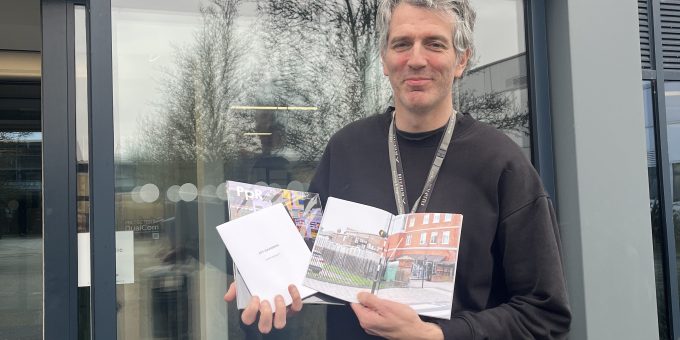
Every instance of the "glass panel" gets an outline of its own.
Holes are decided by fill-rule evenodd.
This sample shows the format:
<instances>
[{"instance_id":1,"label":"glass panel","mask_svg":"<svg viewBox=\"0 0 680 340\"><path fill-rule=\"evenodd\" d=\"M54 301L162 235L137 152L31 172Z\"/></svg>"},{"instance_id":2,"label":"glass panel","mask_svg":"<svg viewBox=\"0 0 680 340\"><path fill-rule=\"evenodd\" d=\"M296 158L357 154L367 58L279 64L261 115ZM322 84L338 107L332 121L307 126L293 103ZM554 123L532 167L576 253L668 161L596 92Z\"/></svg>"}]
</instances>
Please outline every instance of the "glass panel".
<instances>
[{"instance_id":1,"label":"glass panel","mask_svg":"<svg viewBox=\"0 0 680 340\"><path fill-rule=\"evenodd\" d=\"M42 220L41 201L42 197L41 132L22 132L0 132L0 269L0 296L3 302L0 306L0 333L3 339L42 339ZM38 83L35 89L26 89L32 98L21 98L29 101L21 105L37 110L38 120L40 116L40 99L32 96L39 96L40 87ZM8 108L8 99L0 89L0 112L11 110L21 113L19 108ZM6 121L0 121L4 126Z\"/></svg>"},{"instance_id":2,"label":"glass panel","mask_svg":"<svg viewBox=\"0 0 680 340\"><path fill-rule=\"evenodd\" d=\"M41 33L40 1L0 1L0 48L0 340L42 340L43 310L42 189L41 81Z\"/></svg>"},{"instance_id":3,"label":"glass panel","mask_svg":"<svg viewBox=\"0 0 680 340\"><path fill-rule=\"evenodd\" d=\"M667 82L665 96L666 103L667 133L668 151L670 164L664 164L671 173L671 183L667 183L671 190L671 196L668 198L673 200L671 212L664 212L672 215L676 244L680 244L680 200L676 199L677 192L680 187L680 176L676 175L677 164L680 164L680 82ZM680 266L680 248L676 248L676 260Z\"/></svg>"},{"instance_id":4,"label":"glass panel","mask_svg":"<svg viewBox=\"0 0 680 340\"><path fill-rule=\"evenodd\" d=\"M672 163L672 172L673 190L672 188L673 196L673 200L674 204L679 203L680 203L680 162L676 163Z\"/></svg>"},{"instance_id":5,"label":"glass panel","mask_svg":"<svg viewBox=\"0 0 680 340\"><path fill-rule=\"evenodd\" d=\"M522 148L527 158L531 158L527 71L524 20L524 1L487 0L474 2L478 13L474 37L478 55L472 60L471 68L466 76L460 81L460 90L456 95L460 104L459 111L468 112L477 119L487 122L503 131Z\"/></svg>"},{"instance_id":6,"label":"glass panel","mask_svg":"<svg viewBox=\"0 0 680 340\"><path fill-rule=\"evenodd\" d=\"M272 71L260 66L276 62L267 58L262 22L257 22L256 2L239 1L188 2L183 0L163 3L112 1L116 190L116 234L132 234L134 259L128 266L133 269L132 277L122 278L117 291L119 304L118 333L120 339L243 339L257 331L242 325L234 305L227 305L222 299L232 275L225 248L214 227L226 221L224 181L231 180L266 183L286 187L292 183L307 183L314 168L313 160L324 142L301 144L309 150L297 150L292 138L306 138L299 127L304 119L320 122L317 102L300 97L288 98L274 82ZM273 334L285 338L323 338L324 312L322 307L308 306L298 318L292 318L285 330Z\"/></svg>"},{"instance_id":7,"label":"glass panel","mask_svg":"<svg viewBox=\"0 0 680 340\"><path fill-rule=\"evenodd\" d=\"M90 263L90 257L89 247L82 249L82 240L89 240L89 166L88 154L89 150L88 105L87 61L86 10L85 6L75 5L74 10L74 31L76 95L76 147L77 169L77 229L79 240L78 244L79 250L79 262ZM90 306L89 267L85 272L79 267L78 310L78 340L90 339Z\"/></svg>"},{"instance_id":8,"label":"glass panel","mask_svg":"<svg viewBox=\"0 0 680 340\"><path fill-rule=\"evenodd\" d=\"M292 1L256 0L196 0L148 1L112 0L112 10L116 191L116 234L131 235L131 242L117 242L117 248L130 247L135 254L132 261L117 266L131 270L130 276L118 275L118 335L120 339L257 339L256 329L242 325L234 305L221 301L228 284L233 279L231 262L214 228L226 220L224 181L231 180L298 189L306 189L325 145L332 133L353 120L384 111L392 93L383 75L378 54L373 11L376 1L351 1L354 16L347 16L347 1ZM529 153L528 118L522 1L493 1L493 5L480 4L479 26L488 26L476 34L480 52L477 67L462 86L461 106L503 129ZM302 338L321 339L325 337L325 307L312 304L269 337L291 339Z\"/></svg>"},{"instance_id":9,"label":"glass panel","mask_svg":"<svg viewBox=\"0 0 680 340\"><path fill-rule=\"evenodd\" d=\"M680 82L666 82L666 104L667 110L666 115L666 119L668 123L680 123Z\"/></svg>"},{"instance_id":10,"label":"glass panel","mask_svg":"<svg viewBox=\"0 0 680 340\"><path fill-rule=\"evenodd\" d=\"M662 222L662 208L660 205L658 172L656 160L655 127L653 100L653 84L649 81L643 81L643 87L644 115L645 123L647 155L648 178L650 198L650 212L652 229L654 264L656 289L659 335L661 340L669 339L669 318L666 301L664 262L664 234Z\"/></svg>"}]
</instances>

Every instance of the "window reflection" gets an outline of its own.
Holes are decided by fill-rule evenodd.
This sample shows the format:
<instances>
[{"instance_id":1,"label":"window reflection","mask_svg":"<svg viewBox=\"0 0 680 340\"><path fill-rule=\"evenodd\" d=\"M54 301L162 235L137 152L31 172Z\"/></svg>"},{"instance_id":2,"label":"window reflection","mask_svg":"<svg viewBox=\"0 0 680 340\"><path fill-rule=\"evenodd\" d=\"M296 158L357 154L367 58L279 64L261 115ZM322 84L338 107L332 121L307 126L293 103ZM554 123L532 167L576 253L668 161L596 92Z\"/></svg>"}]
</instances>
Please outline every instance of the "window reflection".
<instances>
[{"instance_id":1,"label":"window reflection","mask_svg":"<svg viewBox=\"0 0 680 340\"><path fill-rule=\"evenodd\" d=\"M672 191L673 195L673 200L674 204L679 203L680 203L680 162L677 162L672 164L672 175L673 187Z\"/></svg>"},{"instance_id":2,"label":"window reflection","mask_svg":"<svg viewBox=\"0 0 680 340\"><path fill-rule=\"evenodd\" d=\"M654 263L656 289L659 335L660 339L669 339L669 317L666 302L664 263L664 234L662 220L663 213L660 203L658 173L656 158L655 129L655 125L653 105L652 88L653 84L648 81L644 81L642 87L643 91L644 111L643 110L645 124L647 156L648 178L649 187L650 211L652 231Z\"/></svg>"},{"instance_id":3,"label":"window reflection","mask_svg":"<svg viewBox=\"0 0 680 340\"><path fill-rule=\"evenodd\" d=\"M523 149L526 157L530 158L530 154L528 91L525 53L513 56L471 69L467 76L461 81L460 90L458 94L460 105L459 110L463 112L469 112L477 119L491 124L504 132Z\"/></svg>"},{"instance_id":4,"label":"window reflection","mask_svg":"<svg viewBox=\"0 0 680 340\"><path fill-rule=\"evenodd\" d=\"M0 295L3 301L0 311L0 332L2 339L37 339L41 337L42 311L42 184L41 178L42 170L41 156L42 144L42 136L40 132L19 131L0 131L0 269ZM13 97L20 93L24 95L39 92L40 83L28 85L5 85L1 96ZM33 113L37 113L38 123L40 115L39 107L40 101L39 97L26 100L24 107L30 107L37 103L37 112L31 110L23 115L28 120ZM0 103L0 111L12 114L21 113L6 103ZM0 122L4 128L18 128L15 122L4 120Z\"/></svg>"},{"instance_id":5,"label":"window reflection","mask_svg":"<svg viewBox=\"0 0 680 340\"><path fill-rule=\"evenodd\" d=\"M89 167L88 100L87 63L86 10L85 6L78 5L74 7L74 54L75 70L76 144L76 165L77 214L76 227L80 240L89 239L89 234L90 220ZM79 269L79 285L77 293L78 309L78 339L83 340L90 338L90 304L89 269L85 274ZM90 252L80 248L84 245L79 241L78 246L78 257L79 264L83 262L89 265L90 261L89 256Z\"/></svg>"},{"instance_id":6,"label":"window reflection","mask_svg":"<svg viewBox=\"0 0 680 340\"><path fill-rule=\"evenodd\" d=\"M6 340L41 339L43 323L43 278L42 157L41 106L41 2L34 0L22 1L0 1L2 34L0 40L0 300L0 339Z\"/></svg>"},{"instance_id":7,"label":"window reflection","mask_svg":"<svg viewBox=\"0 0 680 340\"><path fill-rule=\"evenodd\" d=\"M225 0L148 2L112 0L116 191L116 231L134 234L134 282L117 285L119 337L123 339L243 339L260 338L256 329L242 325L235 307L221 301L228 282L232 281L232 264L214 228L227 219L225 181L231 180L305 191L329 137L347 123L383 111L391 100L391 91L380 64L375 23L376 0ZM477 39L480 49L476 67L461 83L460 108L504 130L529 153L523 1L493 0L494 5L480 4ZM325 338L325 307L310 305L289 321L285 330L272 333L267 339Z\"/></svg>"},{"instance_id":8,"label":"window reflection","mask_svg":"<svg viewBox=\"0 0 680 340\"><path fill-rule=\"evenodd\" d=\"M680 82L665 82L666 119L667 123L666 130L667 134L668 152L670 164L664 164L671 173L671 183L665 184L670 186L672 195L668 198L673 200L671 212L664 212L667 214L672 214L672 220L675 233L676 245L680 240L680 200L675 199L680 185L680 176L675 176L676 164L680 163ZM676 260L680 260L680 248L676 252Z\"/></svg>"},{"instance_id":9,"label":"window reflection","mask_svg":"<svg viewBox=\"0 0 680 340\"><path fill-rule=\"evenodd\" d=\"M477 119L487 122L503 131L522 148L527 158L531 158L530 139L526 50L524 24L524 6L522 1L489 0L474 2L478 12L477 23L475 27L475 42L478 50L476 59L472 61L472 66L466 77L462 78L458 95L459 111L468 112Z\"/></svg>"},{"instance_id":10,"label":"window reflection","mask_svg":"<svg viewBox=\"0 0 680 340\"><path fill-rule=\"evenodd\" d=\"M671 188L673 201L674 219L674 223L680 223L680 176L678 175L678 164L680 164L680 82L668 82L666 85L666 111L668 147L672 184ZM676 228L680 227L680 224L676 224Z\"/></svg>"}]
</instances>

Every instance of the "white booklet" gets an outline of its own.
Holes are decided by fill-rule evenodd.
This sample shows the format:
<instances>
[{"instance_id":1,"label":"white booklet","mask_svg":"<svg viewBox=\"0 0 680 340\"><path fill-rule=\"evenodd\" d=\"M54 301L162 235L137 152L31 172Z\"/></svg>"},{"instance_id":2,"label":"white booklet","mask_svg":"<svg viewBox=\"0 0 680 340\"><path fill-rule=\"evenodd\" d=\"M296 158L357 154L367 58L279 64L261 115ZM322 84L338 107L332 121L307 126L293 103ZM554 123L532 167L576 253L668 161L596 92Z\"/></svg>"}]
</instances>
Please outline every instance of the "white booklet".
<instances>
[{"instance_id":1,"label":"white booklet","mask_svg":"<svg viewBox=\"0 0 680 340\"><path fill-rule=\"evenodd\" d=\"M310 252L288 212L281 203L270 207L265 208L218 226L217 230L221 237L239 270L251 294L259 297L261 301L268 300L273 308L275 295L283 295L286 305L293 303L288 291L289 284L295 284L300 292L302 298L313 295L316 291L302 285L310 258Z\"/></svg>"},{"instance_id":2,"label":"white booklet","mask_svg":"<svg viewBox=\"0 0 680 340\"><path fill-rule=\"evenodd\" d=\"M374 293L380 297L408 305L421 315L445 319L450 319L454 289L459 245L463 218L461 214L439 213L416 213L397 215L370 206L331 197L327 202L304 282L305 286L339 299L355 303L357 294L362 291Z\"/></svg>"},{"instance_id":3,"label":"white booklet","mask_svg":"<svg viewBox=\"0 0 680 340\"><path fill-rule=\"evenodd\" d=\"M281 202L287 210L305 241L309 244L309 249L317 234L322 214L321 202L318 194L263 186L231 181L227 181L226 190L228 201L229 220L233 220ZM236 265L234 265L234 280L237 285L237 309L245 309L251 300L251 295ZM335 303L328 297L315 295L304 300L303 303Z\"/></svg>"}]
</instances>

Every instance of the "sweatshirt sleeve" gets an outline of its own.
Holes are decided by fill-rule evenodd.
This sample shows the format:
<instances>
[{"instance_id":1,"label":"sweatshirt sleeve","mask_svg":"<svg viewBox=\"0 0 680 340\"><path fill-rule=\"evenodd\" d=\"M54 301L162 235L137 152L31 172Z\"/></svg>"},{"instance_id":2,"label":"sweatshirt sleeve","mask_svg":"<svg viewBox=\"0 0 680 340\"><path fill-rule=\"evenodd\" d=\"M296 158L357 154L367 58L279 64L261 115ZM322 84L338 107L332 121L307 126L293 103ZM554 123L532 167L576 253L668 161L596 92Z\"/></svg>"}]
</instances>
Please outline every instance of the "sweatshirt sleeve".
<instances>
[{"instance_id":1,"label":"sweatshirt sleeve","mask_svg":"<svg viewBox=\"0 0 680 340\"><path fill-rule=\"evenodd\" d=\"M477 312L467 312L455 313L450 320L442 320L438 322L444 333L447 340L482 339L565 339L569 329L571 317L562 265L559 235L554 210L547 196L543 195L514 210L499 222L496 238L498 253L502 255L501 259L508 301L495 307Z\"/></svg>"}]
</instances>

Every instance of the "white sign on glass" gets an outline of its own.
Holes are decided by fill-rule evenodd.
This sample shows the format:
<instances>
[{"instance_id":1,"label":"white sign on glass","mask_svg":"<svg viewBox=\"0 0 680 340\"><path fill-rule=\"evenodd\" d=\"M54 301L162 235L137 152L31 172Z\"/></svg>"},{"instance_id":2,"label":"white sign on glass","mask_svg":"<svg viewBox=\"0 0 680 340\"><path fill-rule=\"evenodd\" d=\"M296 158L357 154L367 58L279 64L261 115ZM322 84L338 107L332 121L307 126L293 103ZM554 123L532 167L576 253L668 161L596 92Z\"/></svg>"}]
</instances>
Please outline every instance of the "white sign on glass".
<instances>
[{"instance_id":1,"label":"white sign on glass","mask_svg":"<svg viewBox=\"0 0 680 340\"><path fill-rule=\"evenodd\" d=\"M133 231L116 231L116 284L125 284L134 283L134 248ZM90 286L91 282L90 255L90 233L78 233L78 287L86 287Z\"/></svg>"}]
</instances>

